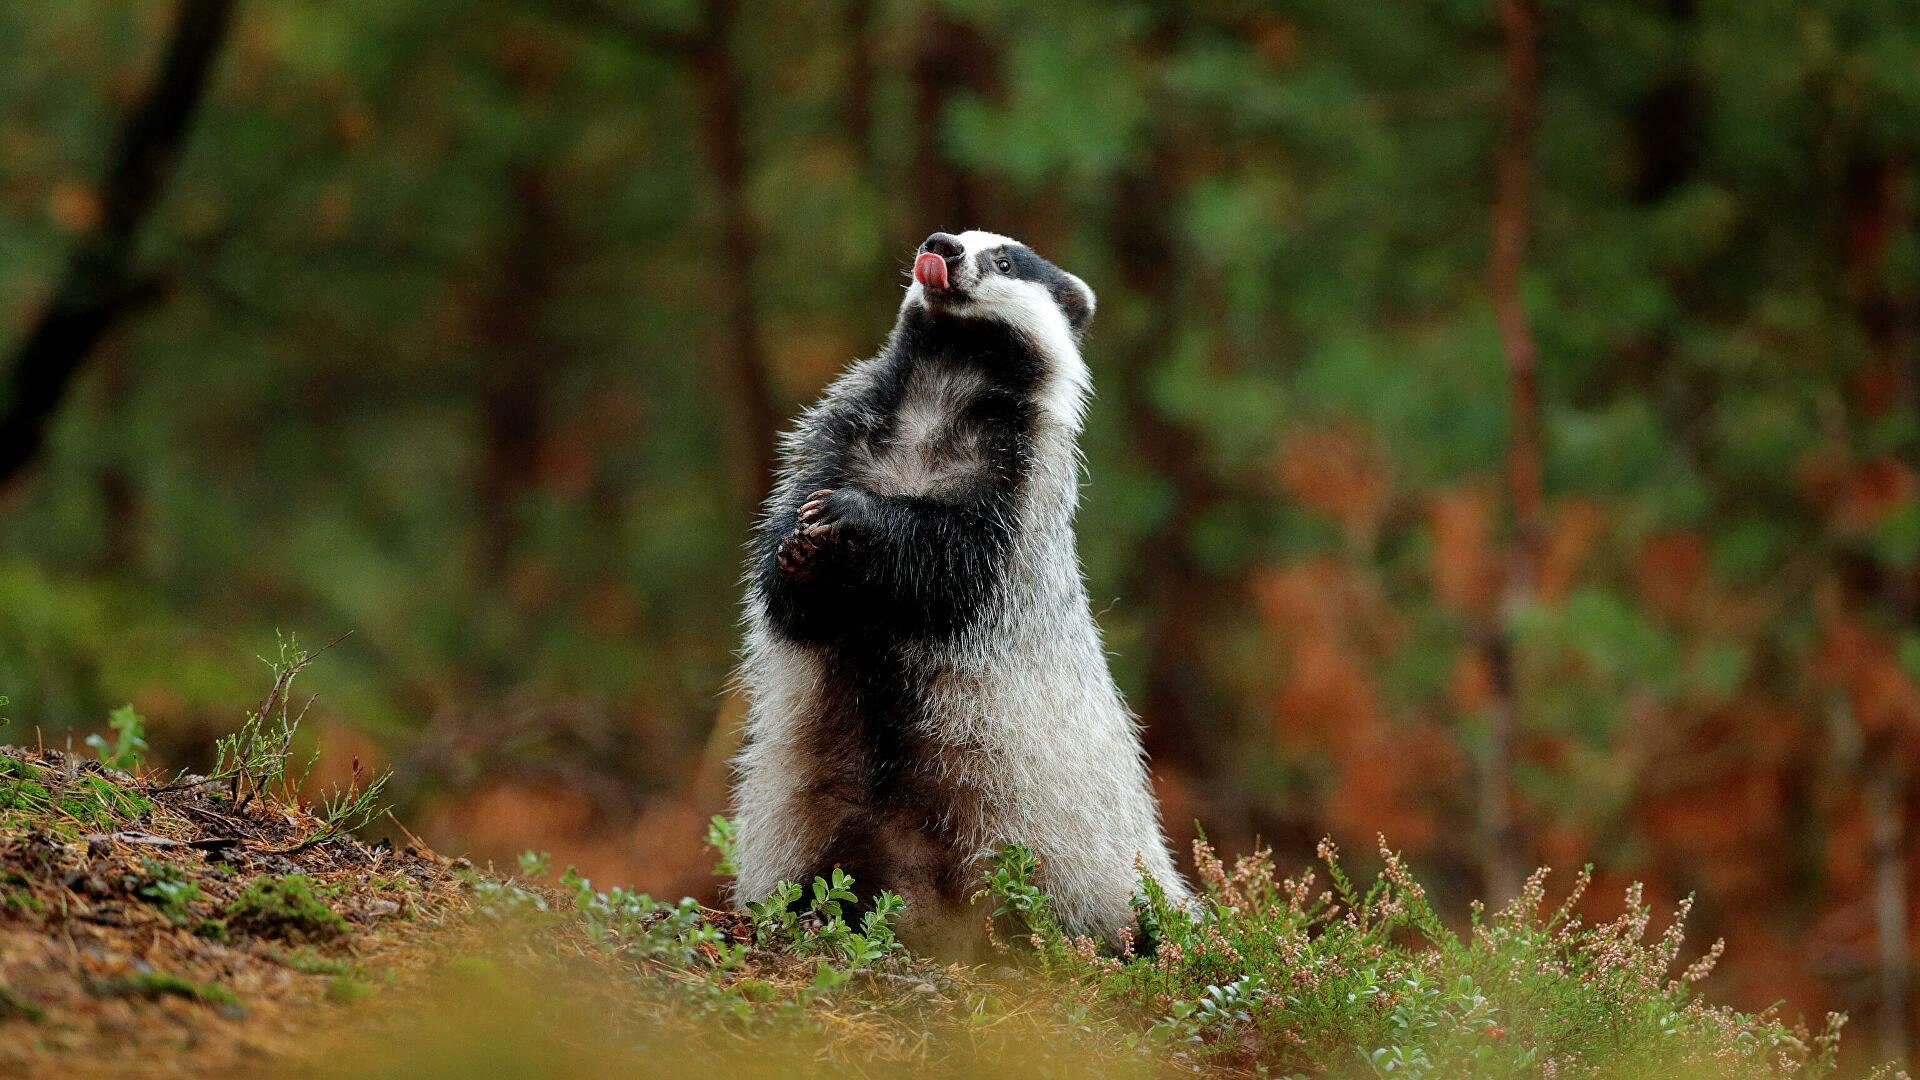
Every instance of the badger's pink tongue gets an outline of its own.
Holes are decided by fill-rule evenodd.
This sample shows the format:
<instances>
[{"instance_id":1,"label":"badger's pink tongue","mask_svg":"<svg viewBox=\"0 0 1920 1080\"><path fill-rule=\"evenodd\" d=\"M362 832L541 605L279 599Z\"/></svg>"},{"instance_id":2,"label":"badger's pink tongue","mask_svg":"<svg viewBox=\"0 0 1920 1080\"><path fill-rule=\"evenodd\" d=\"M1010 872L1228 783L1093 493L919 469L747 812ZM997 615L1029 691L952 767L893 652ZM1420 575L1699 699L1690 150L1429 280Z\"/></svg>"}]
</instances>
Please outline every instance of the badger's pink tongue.
<instances>
[{"instance_id":1,"label":"badger's pink tongue","mask_svg":"<svg viewBox=\"0 0 1920 1080\"><path fill-rule=\"evenodd\" d=\"M915 280L924 286L935 288L945 288L949 284L945 259L933 252L923 252L918 255L914 263L913 272Z\"/></svg>"}]
</instances>

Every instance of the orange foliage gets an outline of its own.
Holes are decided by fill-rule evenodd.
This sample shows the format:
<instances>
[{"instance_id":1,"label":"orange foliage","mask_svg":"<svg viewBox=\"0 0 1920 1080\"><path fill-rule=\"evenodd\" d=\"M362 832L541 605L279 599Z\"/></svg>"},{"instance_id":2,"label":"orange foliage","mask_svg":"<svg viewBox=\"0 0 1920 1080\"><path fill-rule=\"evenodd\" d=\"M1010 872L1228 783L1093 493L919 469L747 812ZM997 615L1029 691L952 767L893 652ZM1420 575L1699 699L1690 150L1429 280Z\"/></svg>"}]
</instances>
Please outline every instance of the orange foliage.
<instances>
[{"instance_id":1,"label":"orange foliage","mask_svg":"<svg viewBox=\"0 0 1920 1080\"><path fill-rule=\"evenodd\" d=\"M1258 54L1271 65L1277 68L1289 68L1295 65L1299 57L1301 36L1298 24L1284 17L1270 14L1254 14L1247 19L1246 37Z\"/></svg>"},{"instance_id":2,"label":"orange foliage","mask_svg":"<svg viewBox=\"0 0 1920 1080\"><path fill-rule=\"evenodd\" d=\"M369 735L350 723L324 722L316 726L318 758L306 780L303 794L309 798L357 782L363 786L389 769L390 760L379 744ZM354 771L356 764L360 770L356 778Z\"/></svg>"},{"instance_id":3,"label":"orange foliage","mask_svg":"<svg viewBox=\"0 0 1920 1080\"><path fill-rule=\"evenodd\" d=\"M1595 541L1602 535L1608 519L1606 508L1586 500L1569 500L1554 507L1546 530L1536 584L1541 598L1549 603L1563 600L1572 586Z\"/></svg>"},{"instance_id":4,"label":"orange foliage","mask_svg":"<svg viewBox=\"0 0 1920 1080\"><path fill-rule=\"evenodd\" d=\"M1270 570L1254 583L1260 609L1285 653L1284 676L1274 704L1275 738L1282 746L1330 753L1339 779L1324 810L1326 822L1335 834L1366 837L1384 830L1397 844L1418 851L1435 841L1437 817L1422 797L1423 786L1463 782L1456 748L1441 732L1397 724L1388 716L1373 674L1396 630L1383 603L1368 583L1334 560L1319 559Z\"/></svg>"},{"instance_id":5,"label":"orange foliage","mask_svg":"<svg viewBox=\"0 0 1920 1080\"><path fill-rule=\"evenodd\" d=\"M102 217L102 207L99 199L92 189L80 183L66 182L55 185L48 198L48 212L56 224L65 231L75 233L87 232L98 226Z\"/></svg>"},{"instance_id":6,"label":"orange foliage","mask_svg":"<svg viewBox=\"0 0 1920 1080\"><path fill-rule=\"evenodd\" d=\"M1336 519L1351 542L1369 548L1378 534L1388 506L1391 479L1389 462L1369 434L1357 428L1343 426L1328 428L1303 428L1290 435L1281 456L1279 471L1283 487L1296 501Z\"/></svg>"},{"instance_id":7,"label":"orange foliage","mask_svg":"<svg viewBox=\"0 0 1920 1080\"><path fill-rule=\"evenodd\" d=\"M556 867L573 866L587 877L605 885L618 884L669 897L688 895L710 902L717 899L719 882L710 871L716 856L704 846L705 822L714 809L699 807L687 799L671 798L647 806L636 817L624 822L603 821L585 795L553 787L502 781L456 799L444 799L427 810L420 833L432 844L454 837L474 858L509 867L520 853L531 850L549 852Z\"/></svg>"},{"instance_id":8,"label":"orange foliage","mask_svg":"<svg viewBox=\"0 0 1920 1080\"><path fill-rule=\"evenodd\" d=\"M1456 658L1453 677L1450 686L1450 696L1456 713L1460 715L1475 715L1492 705L1493 685L1484 654L1474 650L1462 650Z\"/></svg>"},{"instance_id":9,"label":"orange foliage","mask_svg":"<svg viewBox=\"0 0 1920 1080\"><path fill-rule=\"evenodd\" d=\"M1801 478L1811 497L1834 525L1845 532L1856 533L1873 527L1890 513L1915 498L1916 481L1912 470L1894 457L1882 457L1862 462L1851 463L1820 457L1801 466Z\"/></svg>"},{"instance_id":10,"label":"orange foliage","mask_svg":"<svg viewBox=\"0 0 1920 1080\"><path fill-rule=\"evenodd\" d=\"M1854 613L1844 607L1835 588L1821 589L1816 605L1819 617L1818 666L1817 675L1843 691L1863 735L1872 740L1920 732L1920 692L1900 664L1892 644L1863 624Z\"/></svg>"},{"instance_id":11,"label":"orange foliage","mask_svg":"<svg viewBox=\"0 0 1920 1080\"><path fill-rule=\"evenodd\" d=\"M1708 558L1704 539L1695 532L1679 530L1656 534L1641 549L1635 568L1635 577L1639 597L1651 613L1673 619L1683 618L1695 609L1707 576Z\"/></svg>"},{"instance_id":12,"label":"orange foliage","mask_svg":"<svg viewBox=\"0 0 1920 1080\"><path fill-rule=\"evenodd\" d=\"M1901 403L1901 378L1899 369L1893 364L1877 360L1865 366L1853 382L1851 397L1860 404L1862 411L1871 416L1883 416Z\"/></svg>"},{"instance_id":13,"label":"orange foliage","mask_svg":"<svg viewBox=\"0 0 1920 1080\"><path fill-rule=\"evenodd\" d=\"M1463 613L1482 618L1491 616L1498 599L1501 583L1501 565L1493 534L1493 494L1485 489L1471 488L1439 493L1431 500L1428 516L1434 539L1434 587L1441 601Z\"/></svg>"}]
</instances>

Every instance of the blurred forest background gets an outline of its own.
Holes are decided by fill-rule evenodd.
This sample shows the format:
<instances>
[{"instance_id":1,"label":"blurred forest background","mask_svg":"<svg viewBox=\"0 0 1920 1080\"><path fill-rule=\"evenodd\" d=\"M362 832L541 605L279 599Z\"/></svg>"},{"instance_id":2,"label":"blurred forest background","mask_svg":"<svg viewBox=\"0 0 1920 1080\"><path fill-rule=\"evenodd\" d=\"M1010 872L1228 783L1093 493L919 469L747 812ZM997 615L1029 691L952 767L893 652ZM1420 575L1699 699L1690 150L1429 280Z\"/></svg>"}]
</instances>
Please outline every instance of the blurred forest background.
<instances>
[{"instance_id":1,"label":"blurred forest background","mask_svg":"<svg viewBox=\"0 0 1920 1080\"><path fill-rule=\"evenodd\" d=\"M15 742L79 740L127 700L148 717L159 762L195 766L264 689L276 630L315 645L354 631L305 676L323 783L360 762L395 769L402 819L444 849L500 858L537 846L605 881L713 896L700 824L722 805L739 703L727 694L742 545L781 423L890 326L913 246L931 230L982 227L1018 236L1091 282L1102 300L1087 350L1096 381L1081 546L1120 680L1143 718L1170 827L1184 846L1196 818L1230 851L1263 839L1296 865L1323 832L1362 850L1382 831L1462 910L1468 896L1508 894L1534 864L1597 865L1596 912L1636 877L1661 901L1697 892L1695 939L1729 939L1715 992L1740 1005L1849 1009L1894 1054L1911 1028L1920 674L1920 5L1908 0L1524 0L1177 2L846 0L748 6L733 0L77 0L0 5L0 677Z\"/></svg>"}]
</instances>

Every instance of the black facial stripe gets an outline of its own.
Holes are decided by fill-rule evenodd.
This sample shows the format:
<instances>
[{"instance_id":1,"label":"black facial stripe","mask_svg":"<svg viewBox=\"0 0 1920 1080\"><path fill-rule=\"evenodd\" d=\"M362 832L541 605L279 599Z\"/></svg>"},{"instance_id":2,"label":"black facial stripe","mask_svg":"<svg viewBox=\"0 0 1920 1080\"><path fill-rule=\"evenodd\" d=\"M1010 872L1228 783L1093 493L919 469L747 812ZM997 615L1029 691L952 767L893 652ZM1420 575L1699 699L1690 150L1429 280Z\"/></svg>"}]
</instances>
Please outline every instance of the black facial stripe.
<instances>
[{"instance_id":1,"label":"black facial stripe","mask_svg":"<svg viewBox=\"0 0 1920 1080\"><path fill-rule=\"evenodd\" d=\"M1036 282L1045 286L1066 317L1070 327L1077 332L1084 329L1092 313L1086 294L1071 277L1024 245L1010 244L982 251L976 258L977 266L982 276L999 272L997 262L1003 258L1012 265L1003 275L1016 279Z\"/></svg>"}]
</instances>

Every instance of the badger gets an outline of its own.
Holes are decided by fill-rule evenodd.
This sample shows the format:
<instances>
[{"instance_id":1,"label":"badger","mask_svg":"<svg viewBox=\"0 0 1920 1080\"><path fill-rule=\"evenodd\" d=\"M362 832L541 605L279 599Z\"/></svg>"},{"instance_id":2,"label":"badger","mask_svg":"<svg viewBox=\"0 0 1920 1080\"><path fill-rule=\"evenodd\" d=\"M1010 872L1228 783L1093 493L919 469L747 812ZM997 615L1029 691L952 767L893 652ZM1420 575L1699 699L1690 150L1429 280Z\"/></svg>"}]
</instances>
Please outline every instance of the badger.
<instances>
[{"instance_id":1,"label":"badger","mask_svg":"<svg viewBox=\"0 0 1920 1080\"><path fill-rule=\"evenodd\" d=\"M919 246L895 325L878 355L853 362L782 438L781 467L750 544L740 682L748 700L745 740L735 763L736 903L761 901L783 881L804 883L842 867L864 897L889 889L907 901L896 931L915 952L963 959L979 955L987 919L968 905L993 854L1008 842L1027 846L1039 858L1039 879L1066 930L1114 940L1133 917L1131 902L1143 870L1178 900L1188 895L1168 856L1136 722L1112 679L1084 584L1073 531L1082 465L1077 443L1092 386L1078 346L1096 307L1087 284L1012 239L985 231L932 234Z\"/></svg>"}]
</instances>

